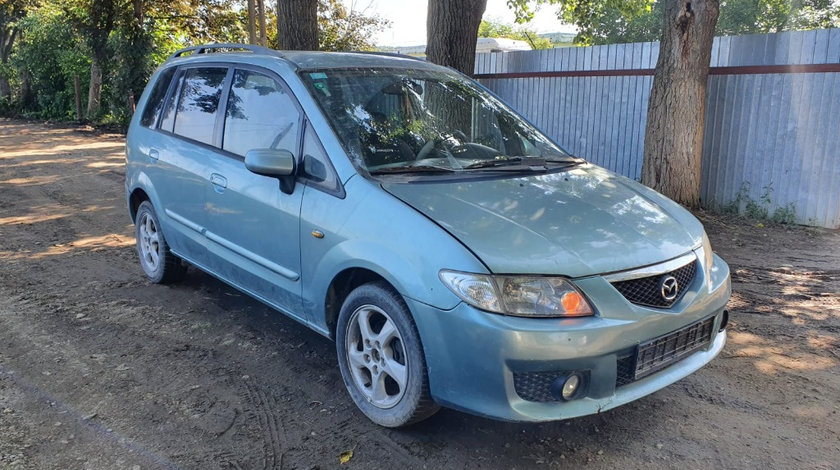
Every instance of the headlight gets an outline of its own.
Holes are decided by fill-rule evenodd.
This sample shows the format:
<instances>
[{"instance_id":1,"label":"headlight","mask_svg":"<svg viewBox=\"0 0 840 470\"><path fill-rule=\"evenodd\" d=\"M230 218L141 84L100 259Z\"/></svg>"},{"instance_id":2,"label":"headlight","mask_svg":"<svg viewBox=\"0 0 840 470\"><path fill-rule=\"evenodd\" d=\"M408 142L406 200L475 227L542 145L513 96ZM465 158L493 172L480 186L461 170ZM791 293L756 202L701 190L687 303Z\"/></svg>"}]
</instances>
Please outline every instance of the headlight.
<instances>
[{"instance_id":1,"label":"headlight","mask_svg":"<svg viewBox=\"0 0 840 470\"><path fill-rule=\"evenodd\" d=\"M593 310L584 297L569 281L558 277L530 276L495 276L442 270L439 277L449 289L467 303L480 309L496 313L519 316L546 317L572 317L593 315Z\"/></svg>"}]
</instances>

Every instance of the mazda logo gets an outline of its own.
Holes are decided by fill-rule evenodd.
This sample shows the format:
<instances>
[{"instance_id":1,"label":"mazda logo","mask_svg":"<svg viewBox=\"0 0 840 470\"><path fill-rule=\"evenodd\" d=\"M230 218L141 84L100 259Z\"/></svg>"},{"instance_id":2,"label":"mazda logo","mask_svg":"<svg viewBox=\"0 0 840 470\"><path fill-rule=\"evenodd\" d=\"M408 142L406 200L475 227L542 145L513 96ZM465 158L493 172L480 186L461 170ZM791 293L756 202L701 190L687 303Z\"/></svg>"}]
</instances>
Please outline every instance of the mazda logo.
<instances>
[{"instance_id":1,"label":"mazda logo","mask_svg":"<svg viewBox=\"0 0 840 470\"><path fill-rule=\"evenodd\" d=\"M678 297L679 287L677 279L671 275L663 276L660 282L660 292L663 299L668 302L672 301Z\"/></svg>"}]
</instances>

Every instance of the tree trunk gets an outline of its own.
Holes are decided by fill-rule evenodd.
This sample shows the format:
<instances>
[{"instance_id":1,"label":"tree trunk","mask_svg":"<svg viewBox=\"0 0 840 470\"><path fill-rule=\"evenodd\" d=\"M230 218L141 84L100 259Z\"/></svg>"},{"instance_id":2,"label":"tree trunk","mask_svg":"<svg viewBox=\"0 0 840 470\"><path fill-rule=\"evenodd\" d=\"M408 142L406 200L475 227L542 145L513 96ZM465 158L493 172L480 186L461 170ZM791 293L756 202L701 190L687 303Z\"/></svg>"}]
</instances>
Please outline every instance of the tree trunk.
<instances>
[{"instance_id":1,"label":"tree trunk","mask_svg":"<svg viewBox=\"0 0 840 470\"><path fill-rule=\"evenodd\" d=\"M426 55L428 60L436 64L452 67L470 76L474 75L475 52L479 26L486 7L487 0L429 0L427 19L427 42Z\"/></svg>"},{"instance_id":2,"label":"tree trunk","mask_svg":"<svg viewBox=\"0 0 840 470\"><path fill-rule=\"evenodd\" d=\"M90 120L96 117L100 110L101 100L102 76L102 71L100 62L95 53L91 61L90 76L90 82L89 86L87 110L86 117Z\"/></svg>"},{"instance_id":3,"label":"tree trunk","mask_svg":"<svg viewBox=\"0 0 840 470\"><path fill-rule=\"evenodd\" d=\"M255 0L247 0L248 14L248 24L249 40L249 44L257 44L256 31L256 15Z\"/></svg>"},{"instance_id":4,"label":"tree trunk","mask_svg":"<svg viewBox=\"0 0 840 470\"><path fill-rule=\"evenodd\" d=\"M714 32L719 12L719 0L664 0L664 29L648 109L641 183L692 209L700 206L701 159L707 80Z\"/></svg>"},{"instance_id":5,"label":"tree trunk","mask_svg":"<svg viewBox=\"0 0 840 470\"><path fill-rule=\"evenodd\" d=\"M145 18L144 9L144 0L133 0L133 5L134 17L140 27L142 25Z\"/></svg>"},{"instance_id":6,"label":"tree trunk","mask_svg":"<svg viewBox=\"0 0 840 470\"><path fill-rule=\"evenodd\" d=\"M265 4L265 0L257 0L258 4L258 14L260 34L259 39L259 44L264 47L267 47L267 36L266 19Z\"/></svg>"},{"instance_id":7,"label":"tree trunk","mask_svg":"<svg viewBox=\"0 0 840 470\"><path fill-rule=\"evenodd\" d=\"M278 48L282 50L318 50L317 0L278 0L277 26Z\"/></svg>"}]
</instances>

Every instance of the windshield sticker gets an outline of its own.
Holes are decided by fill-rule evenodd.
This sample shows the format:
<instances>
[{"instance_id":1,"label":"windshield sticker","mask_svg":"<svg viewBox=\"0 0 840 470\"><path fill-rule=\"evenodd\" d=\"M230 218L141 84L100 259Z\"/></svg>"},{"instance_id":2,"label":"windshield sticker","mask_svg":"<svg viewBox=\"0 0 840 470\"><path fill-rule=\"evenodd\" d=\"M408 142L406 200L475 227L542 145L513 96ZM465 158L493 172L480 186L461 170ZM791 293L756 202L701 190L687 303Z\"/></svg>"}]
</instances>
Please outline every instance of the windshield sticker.
<instances>
[{"instance_id":1,"label":"windshield sticker","mask_svg":"<svg viewBox=\"0 0 840 470\"><path fill-rule=\"evenodd\" d=\"M325 73L321 72L315 72L309 74L311 79L316 80L323 79L327 79L327 75Z\"/></svg>"}]
</instances>

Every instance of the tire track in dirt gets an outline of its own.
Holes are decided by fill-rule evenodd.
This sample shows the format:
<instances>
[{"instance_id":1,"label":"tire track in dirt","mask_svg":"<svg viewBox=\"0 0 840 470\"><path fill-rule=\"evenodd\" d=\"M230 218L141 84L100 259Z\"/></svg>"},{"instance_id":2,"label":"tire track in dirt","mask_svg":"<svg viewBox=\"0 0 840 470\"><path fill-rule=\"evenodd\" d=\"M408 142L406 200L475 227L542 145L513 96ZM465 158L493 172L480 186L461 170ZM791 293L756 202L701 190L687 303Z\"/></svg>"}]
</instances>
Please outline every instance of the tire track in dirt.
<instances>
[{"instance_id":1,"label":"tire track in dirt","mask_svg":"<svg viewBox=\"0 0 840 470\"><path fill-rule=\"evenodd\" d=\"M279 408L273 397L269 398L263 390L249 377L243 379L242 385L245 401L252 406L244 411L250 414L256 418L262 430L263 444L263 470L282 470L284 445L286 441L286 436L284 427L276 412Z\"/></svg>"}]
</instances>

